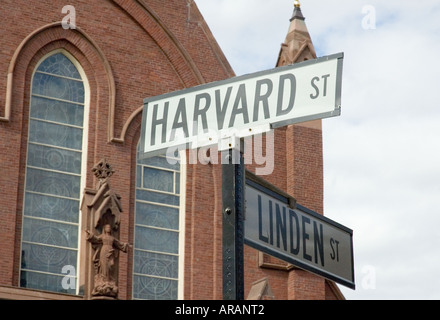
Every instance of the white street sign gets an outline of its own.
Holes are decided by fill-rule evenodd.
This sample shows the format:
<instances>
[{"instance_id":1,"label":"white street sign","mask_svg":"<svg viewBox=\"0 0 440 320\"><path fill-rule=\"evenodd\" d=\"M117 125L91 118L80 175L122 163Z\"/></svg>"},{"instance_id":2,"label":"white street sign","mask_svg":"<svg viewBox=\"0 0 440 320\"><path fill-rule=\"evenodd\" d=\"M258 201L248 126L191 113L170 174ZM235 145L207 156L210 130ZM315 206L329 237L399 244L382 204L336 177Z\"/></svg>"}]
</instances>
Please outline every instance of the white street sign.
<instances>
[{"instance_id":1,"label":"white street sign","mask_svg":"<svg viewBox=\"0 0 440 320\"><path fill-rule=\"evenodd\" d=\"M233 78L145 99L143 113L140 157L154 156L170 147L182 146L192 148L216 144L225 138L234 137L241 138L291 124L341 115L340 111L343 53L337 54L288 66Z\"/></svg>"}]
</instances>

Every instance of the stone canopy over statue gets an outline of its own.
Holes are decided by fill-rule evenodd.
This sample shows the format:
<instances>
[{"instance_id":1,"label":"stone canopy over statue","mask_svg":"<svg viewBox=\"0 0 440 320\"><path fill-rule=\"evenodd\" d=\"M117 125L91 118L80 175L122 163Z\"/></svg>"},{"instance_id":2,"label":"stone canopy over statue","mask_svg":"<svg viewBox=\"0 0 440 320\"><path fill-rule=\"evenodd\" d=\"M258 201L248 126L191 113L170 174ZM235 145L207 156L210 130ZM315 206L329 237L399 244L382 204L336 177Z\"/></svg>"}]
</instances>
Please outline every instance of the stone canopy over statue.
<instances>
[{"instance_id":1,"label":"stone canopy over statue","mask_svg":"<svg viewBox=\"0 0 440 320\"><path fill-rule=\"evenodd\" d=\"M86 195L83 203L82 210L87 212L87 217L88 225L85 231L87 241L92 247L93 280L90 281L89 288L92 299L107 298L112 299L116 299L118 294L118 271L119 251L127 252L130 245L119 241L119 231L120 219L122 208L119 195L114 192L110 185L108 180L114 172L107 160L103 159L92 169L95 175L98 179L98 185L97 190L86 190Z\"/></svg>"}]
</instances>

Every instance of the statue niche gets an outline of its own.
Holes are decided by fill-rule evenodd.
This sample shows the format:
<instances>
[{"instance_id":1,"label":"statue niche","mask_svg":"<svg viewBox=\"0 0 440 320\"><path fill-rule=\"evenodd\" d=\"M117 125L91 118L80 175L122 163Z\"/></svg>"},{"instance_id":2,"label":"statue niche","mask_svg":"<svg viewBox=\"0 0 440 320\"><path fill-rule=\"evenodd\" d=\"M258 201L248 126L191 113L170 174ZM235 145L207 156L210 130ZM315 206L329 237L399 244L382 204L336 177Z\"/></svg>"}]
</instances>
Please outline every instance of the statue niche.
<instances>
[{"instance_id":1,"label":"statue niche","mask_svg":"<svg viewBox=\"0 0 440 320\"><path fill-rule=\"evenodd\" d=\"M85 230L87 242L91 243L93 251L93 255L92 259L94 274L92 289L91 294L93 299L105 298L116 299L118 294L118 265L119 251L127 252L130 245L119 241L119 231L120 219L122 208L119 195L114 192L108 181L114 172L107 160L103 158L92 170L98 179L98 187L95 194L89 203L87 203L88 219L92 225L93 231Z\"/></svg>"}]
</instances>

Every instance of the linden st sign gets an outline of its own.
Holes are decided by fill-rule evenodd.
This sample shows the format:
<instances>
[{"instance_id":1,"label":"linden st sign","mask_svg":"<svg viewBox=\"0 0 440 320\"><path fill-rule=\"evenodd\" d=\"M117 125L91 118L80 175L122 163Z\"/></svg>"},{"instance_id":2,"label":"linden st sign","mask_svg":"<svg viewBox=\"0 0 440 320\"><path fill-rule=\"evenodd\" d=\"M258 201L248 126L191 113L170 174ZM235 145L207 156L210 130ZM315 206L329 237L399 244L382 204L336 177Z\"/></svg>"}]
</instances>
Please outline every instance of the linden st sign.
<instances>
[{"instance_id":1,"label":"linden st sign","mask_svg":"<svg viewBox=\"0 0 440 320\"><path fill-rule=\"evenodd\" d=\"M271 129L305 121L339 116L341 108L341 92L343 53L337 54L270 70L237 77L145 99L144 103L140 151L141 157L158 154L171 147L184 146L183 148L194 148L216 144L226 137L241 138L268 131Z\"/></svg>"},{"instance_id":2,"label":"linden st sign","mask_svg":"<svg viewBox=\"0 0 440 320\"><path fill-rule=\"evenodd\" d=\"M245 230L245 238L244 243L254 248L290 263L295 266L327 278L355 290L352 230L336 222L297 204L295 200L289 196L258 177L247 172L245 193L246 205L244 226Z\"/></svg>"}]
</instances>

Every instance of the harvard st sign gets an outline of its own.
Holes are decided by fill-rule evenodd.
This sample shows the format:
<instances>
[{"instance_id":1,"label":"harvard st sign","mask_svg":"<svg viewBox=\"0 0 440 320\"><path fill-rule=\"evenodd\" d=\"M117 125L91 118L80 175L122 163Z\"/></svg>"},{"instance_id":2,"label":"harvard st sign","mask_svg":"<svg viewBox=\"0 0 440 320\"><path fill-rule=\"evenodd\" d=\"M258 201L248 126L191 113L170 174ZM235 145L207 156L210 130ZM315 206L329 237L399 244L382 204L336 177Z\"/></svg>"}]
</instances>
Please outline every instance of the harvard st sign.
<instances>
[{"instance_id":1,"label":"harvard st sign","mask_svg":"<svg viewBox=\"0 0 440 320\"><path fill-rule=\"evenodd\" d=\"M150 98L144 100L141 142L141 157L155 155L170 147L182 146L192 148L216 144L220 139L233 136L239 138L252 135L290 124L340 115L340 106L343 53L333 55L287 66L199 86Z\"/></svg>"}]
</instances>

